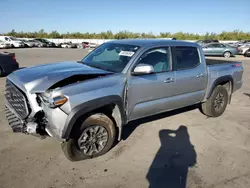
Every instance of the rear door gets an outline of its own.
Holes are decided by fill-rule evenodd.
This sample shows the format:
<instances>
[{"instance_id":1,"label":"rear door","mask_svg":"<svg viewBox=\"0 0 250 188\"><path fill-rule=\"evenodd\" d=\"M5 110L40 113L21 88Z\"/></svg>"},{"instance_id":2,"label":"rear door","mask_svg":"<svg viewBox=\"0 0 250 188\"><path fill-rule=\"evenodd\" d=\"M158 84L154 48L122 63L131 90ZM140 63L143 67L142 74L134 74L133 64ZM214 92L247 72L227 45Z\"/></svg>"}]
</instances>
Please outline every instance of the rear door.
<instances>
[{"instance_id":1,"label":"rear door","mask_svg":"<svg viewBox=\"0 0 250 188\"><path fill-rule=\"evenodd\" d=\"M173 89L175 97L175 101L176 103L175 108L178 108L195 104L200 102L203 98L205 94L206 82L207 75L206 66L201 60L199 53L199 51L196 47L182 46L172 47L173 65L173 71L175 71L175 76L176 82Z\"/></svg>"},{"instance_id":2,"label":"rear door","mask_svg":"<svg viewBox=\"0 0 250 188\"><path fill-rule=\"evenodd\" d=\"M213 44L213 47L214 55L222 55L226 47L222 44L218 44L220 43L216 44Z\"/></svg>"},{"instance_id":3,"label":"rear door","mask_svg":"<svg viewBox=\"0 0 250 188\"><path fill-rule=\"evenodd\" d=\"M202 48L205 55L215 55L214 48L213 44L208 44L203 47Z\"/></svg>"}]
</instances>

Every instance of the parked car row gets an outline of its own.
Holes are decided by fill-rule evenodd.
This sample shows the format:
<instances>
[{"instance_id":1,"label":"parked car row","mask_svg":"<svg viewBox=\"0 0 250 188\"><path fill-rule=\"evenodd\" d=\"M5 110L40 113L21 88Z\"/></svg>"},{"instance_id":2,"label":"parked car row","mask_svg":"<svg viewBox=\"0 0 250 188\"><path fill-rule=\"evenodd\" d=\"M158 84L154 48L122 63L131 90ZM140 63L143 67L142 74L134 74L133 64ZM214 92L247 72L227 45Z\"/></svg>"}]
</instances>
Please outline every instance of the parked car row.
<instances>
[{"instance_id":1,"label":"parked car row","mask_svg":"<svg viewBox=\"0 0 250 188\"><path fill-rule=\"evenodd\" d=\"M38 38L32 39L21 39L10 36L0 36L0 48L14 48L31 47L57 47L57 45L56 44L52 42L47 40L47 39Z\"/></svg>"},{"instance_id":2,"label":"parked car row","mask_svg":"<svg viewBox=\"0 0 250 188\"><path fill-rule=\"evenodd\" d=\"M248 42L248 40L241 42L241 46L239 42L234 43L221 43L217 40L212 39L209 39L205 40L200 40L195 42L201 45L205 55L208 56L222 56L226 58L228 58L235 55L244 55L245 57L249 57L250 49L250 42Z\"/></svg>"},{"instance_id":3,"label":"parked car row","mask_svg":"<svg viewBox=\"0 0 250 188\"><path fill-rule=\"evenodd\" d=\"M93 48L97 47L97 44L93 43L86 42L78 43L72 43L71 41L63 43L55 43L43 38L25 39L21 39L10 36L0 36L0 48L16 48L31 47L29 48L36 47L42 47L61 48L78 48L82 49L89 48Z\"/></svg>"},{"instance_id":4,"label":"parked car row","mask_svg":"<svg viewBox=\"0 0 250 188\"><path fill-rule=\"evenodd\" d=\"M85 42L77 43L73 43L70 41L71 42L62 43L61 46L63 48L77 48L81 49L90 48L96 48L97 46L97 44L93 43Z\"/></svg>"}]
</instances>

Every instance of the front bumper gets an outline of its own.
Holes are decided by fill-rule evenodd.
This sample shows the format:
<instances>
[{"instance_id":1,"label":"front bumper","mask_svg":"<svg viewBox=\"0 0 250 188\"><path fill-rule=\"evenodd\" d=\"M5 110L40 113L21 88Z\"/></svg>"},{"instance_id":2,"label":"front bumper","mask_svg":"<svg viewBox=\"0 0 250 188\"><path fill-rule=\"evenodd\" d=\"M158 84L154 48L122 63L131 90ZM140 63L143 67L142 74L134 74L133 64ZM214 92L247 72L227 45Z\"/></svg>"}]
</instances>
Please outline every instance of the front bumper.
<instances>
[{"instance_id":1,"label":"front bumper","mask_svg":"<svg viewBox=\"0 0 250 188\"><path fill-rule=\"evenodd\" d=\"M4 99L6 115L6 119L8 120L10 126L14 132L29 134L43 138L49 136L56 138L58 141L63 142L62 136L65 125L68 115L59 108L50 108L42 103L39 110L35 112L31 109L35 109L33 105L36 104L38 105L37 101L33 102L31 97L20 90L20 89L10 82L9 83L8 78L6 82L6 87Z\"/></svg>"},{"instance_id":2,"label":"front bumper","mask_svg":"<svg viewBox=\"0 0 250 188\"><path fill-rule=\"evenodd\" d=\"M31 135L36 136L42 138L49 136L54 138L61 142L65 141L62 137L62 133L67 117L68 116L59 109L60 108L54 109L50 109L46 111L45 116L47 115L49 116L43 119L38 119L34 117L33 118L23 119L19 116L7 101L5 98L5 110L6 118L8 121L9 125L14 133L22 133Z\"/></svg>"}]
</instances>

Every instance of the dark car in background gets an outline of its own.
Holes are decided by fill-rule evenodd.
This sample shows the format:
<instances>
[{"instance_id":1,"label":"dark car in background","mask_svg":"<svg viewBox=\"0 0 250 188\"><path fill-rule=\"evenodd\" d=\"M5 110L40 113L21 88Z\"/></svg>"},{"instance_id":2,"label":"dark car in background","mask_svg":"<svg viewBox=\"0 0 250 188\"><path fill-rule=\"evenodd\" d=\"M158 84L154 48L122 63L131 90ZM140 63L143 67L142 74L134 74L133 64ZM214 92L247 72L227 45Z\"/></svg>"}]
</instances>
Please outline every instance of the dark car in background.
<instances>
[{"instance_id":1,"label":"dark car in background","mask_svg":"<svg viewBox=\"0 0 250 188\"><path fill-rule=\"evenodd\" d=\"M18 69L19 69L19 65L17 61L16 60L15 53L4 52L0 52L0 77L7 75Z\"/></svg>"},{"instance_id":2,"label":"dark car in background","mask_svg":"<svg viewBox=\"0 0 250 188\"><path fill-rule=\"evenodd\" d=\"M36 38L35 40L39 41L47 45L46 47L56 47L56 44L55 43L43 38Z\"/></svg>"}]
</instances>

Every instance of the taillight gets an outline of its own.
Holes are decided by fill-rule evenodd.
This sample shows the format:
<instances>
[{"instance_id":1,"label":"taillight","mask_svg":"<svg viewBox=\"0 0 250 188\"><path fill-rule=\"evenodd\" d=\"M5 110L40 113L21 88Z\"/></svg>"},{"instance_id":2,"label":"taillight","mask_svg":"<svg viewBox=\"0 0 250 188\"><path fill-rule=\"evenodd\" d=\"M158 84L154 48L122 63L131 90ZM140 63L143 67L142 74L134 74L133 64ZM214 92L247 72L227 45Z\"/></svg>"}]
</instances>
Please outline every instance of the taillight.
<instances>
[{"instance_id":1,"label":"taillight","mask_svg":"<svg viewBox=\"0 0 250 188\"><path fill-rule=\"evenodd\" d=\"M238 64L234 64L233 67L241 67L243 65L240 63L236 63Z\"/></svg>"},{"instance_id":2,"label":"taillight","mask_svg":"<svg viewBox=\"0 0 250 188\"><path fill-rule=\"evenodd\" d=\"M16 57L14 56L12 56L12 58L15 62L16 61Z\"/></svg>"}]
</instances>

